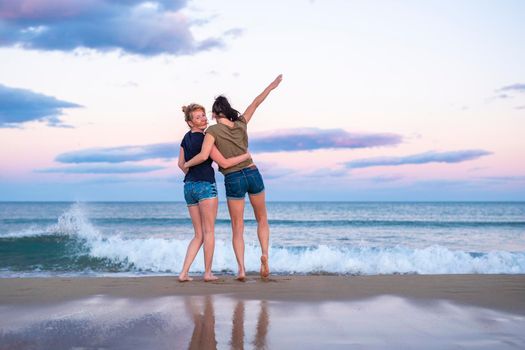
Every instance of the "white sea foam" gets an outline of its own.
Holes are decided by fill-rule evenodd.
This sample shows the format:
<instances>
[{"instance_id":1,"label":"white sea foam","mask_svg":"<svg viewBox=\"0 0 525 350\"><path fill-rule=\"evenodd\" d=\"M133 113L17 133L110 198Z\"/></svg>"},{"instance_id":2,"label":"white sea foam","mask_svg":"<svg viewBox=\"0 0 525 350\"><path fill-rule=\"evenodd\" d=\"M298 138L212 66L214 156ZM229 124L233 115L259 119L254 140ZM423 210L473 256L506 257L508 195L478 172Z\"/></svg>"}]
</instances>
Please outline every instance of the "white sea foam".
<instances>
[{"instance_id":1,"label":"white sea foam","mask_svg":"<svg viewBox=\"0 0 525 350\"><path fill-rule=\"evenodd\" d=\"M366 248L356 248L345 250L321 245L305 250L299 250L292 248L274 247L270 249L270 260L272 271L280 273L327 273L350 274L383 274L404 273L437 274L492 273L525 273L525 253L492 252L476 257L461 251L452 251L439 245L422 249L413 249L402 247L374 249ZM103 256L121 259L126 258L138 268L161 271L180 268L188 242L178 241L164 242L164 249L154 250L145 249L141 254L137 242L133 242L133 248L138 248L132 255L125 253L129 250L123 245L118 250L112 249L104 250ZM214 264L214 270L236 271L236 264L232 250L229 243L221 241L216 245ZM245 252L246 267L248 271L258 271L260 251L258 247L249 245ZM202 256L198 255L193 268L195 272L203 272ZM147 242L144 247L156 246L158 242ZM97 249L97 253L101 253L103 249Z\"/></svg>"},{"instance_id":2,"label":"white sea foam","mask_svg":"<svg viewBox=\"0 0 525 350\"><path fill-rule=\"evenodd\" d=\"M366 247L344 248L322 245L305 249L289 247L272 247L269 252L272 271L279 273L311 273L370 274L412 273L427 274L501 273L525 273L525 253L516 253L496 251L474 256L465 251L454 251L438 245L420 249L416 249L400 246L389 248L370 248ZM125 239L119 236L103 239L86 220L72 220L76 224L80 224L81 235L88 240L91 255L100 258L108 258L114 261L125 261L133 265L134 269L156 272L179 271L182 266L189 240L153 238L147 239ZM237 266L233 250L230 242L216 240L213 268L216 271L236 271ZM255 245L246 245L245 262L248 271L259 271L260 248ZM204 269L202 251L197 256L191 271L201 273Z\"/></svg>"}]
</instances>

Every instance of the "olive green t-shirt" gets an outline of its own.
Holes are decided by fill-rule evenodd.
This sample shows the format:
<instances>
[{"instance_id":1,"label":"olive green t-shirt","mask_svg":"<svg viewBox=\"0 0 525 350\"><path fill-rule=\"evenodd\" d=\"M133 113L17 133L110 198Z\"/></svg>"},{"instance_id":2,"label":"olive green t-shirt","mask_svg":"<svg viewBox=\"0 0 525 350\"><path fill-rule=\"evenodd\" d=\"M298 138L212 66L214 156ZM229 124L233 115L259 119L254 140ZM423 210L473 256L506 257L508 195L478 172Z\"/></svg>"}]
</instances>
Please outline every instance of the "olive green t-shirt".
<instances>
[{"instance_id":1,"label":"olive green t-shirt","mask_svg":"<svg viewBox=\"0 0 525 350\"><path fill-rule=\"evenodd\" d=\"M248 147L247 122L241 115L240 119L234 122L234 126L231 128L228 126L220 123L210 126L206 131L207 134L211 134L215 139L215 145L225 158L229 158L247 153ZM219 167L219 171L224 174L226 174L240 170L252 164L253 162L251 158L250 158L232 167L226 169Z\"/></svg>"}]
</instances>

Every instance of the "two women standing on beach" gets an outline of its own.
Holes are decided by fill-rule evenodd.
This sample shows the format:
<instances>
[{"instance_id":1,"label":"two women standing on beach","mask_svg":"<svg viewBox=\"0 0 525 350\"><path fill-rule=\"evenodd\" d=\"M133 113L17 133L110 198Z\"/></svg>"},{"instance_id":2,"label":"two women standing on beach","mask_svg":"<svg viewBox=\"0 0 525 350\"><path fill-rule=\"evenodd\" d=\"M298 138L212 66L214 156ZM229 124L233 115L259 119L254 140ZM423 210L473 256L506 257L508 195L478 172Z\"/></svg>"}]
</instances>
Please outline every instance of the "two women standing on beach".
<instances>
[{"instance_id":1,"label":"two women standing on beach","mask_svg":"<svg viewBox=\"0 0 525 350\"><path fill-rule=\"evenodd\" d=\"M214 239L214 228L218 205L217 190L214 171L211 165L212 159L224 168L228 168L248 159L250 155L246 153L227 159L214 147L210 153L211 158L194 167L189 168L184 166L185 161L190 159L200 152L204 138L204 131L208 124L204 107L197 104L191 104L182 108L185 116L185 120L190 128L190 132L186 133L181 143L178 165L185 174L184 183L184 194L194 229L195 235L189 244L187 252L179 278L181 282L193 280L188 275L189 269L200 247L204 244L205 267L204 281L210 281L218 279L211 273L211 268L215 244Z\"/></svg>"},{"instance_id":2,"label":"two women standing on beach","mask_svg":"<svg viewBox=\"0 0 525 350\"><path fill-rule=\"evenodd\" d=\"M224 175L227 201L232 227L232 242L238 265L237 279L243 281L246 276L244 261L244 217L245 197L247 192L257 221L257 233L261 248L261 259L260 275L264 278L268 277L270 273L268 259L269 237L269 229L265 199L264 184L262 177L252 159L248 158L230 167L226 167L219 163L219 169ZM247 126L256 110L274 88L278 87L283 78L280 74L276 79L265 88L263 92L256 97L243 114L232 108L226 97L220 96L216 98L212 108L212 117L216 119L217 124L209 127L206 131L200 152L190 159L179 156L179 163L182 158L187 160L184 164L180 165L182 169L190 169L210 161L210 156L215 160L214 155L221 154L220 158L228 157L232 159L248 153L248 143ZM189 255L191 245L188 249Z\"/></svg>"}]
</instances>

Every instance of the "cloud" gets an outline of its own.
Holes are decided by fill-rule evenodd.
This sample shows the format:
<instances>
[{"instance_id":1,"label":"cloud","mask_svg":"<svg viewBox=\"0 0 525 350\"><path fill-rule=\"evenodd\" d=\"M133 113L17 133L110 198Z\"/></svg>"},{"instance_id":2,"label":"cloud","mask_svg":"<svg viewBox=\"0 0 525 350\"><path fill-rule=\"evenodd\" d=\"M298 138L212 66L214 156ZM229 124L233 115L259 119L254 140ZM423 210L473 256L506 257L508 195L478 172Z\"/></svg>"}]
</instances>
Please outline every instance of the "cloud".
<instances>
[{"instance_id":1,"label":"cloud","mask_svg":"<svg viewBox=\"0 0 525 350\"><path fill-rule=\"evenodd\" d=\"M162 143L160 144L115 147L111 148L97 148L75 151L61 154L56 157L55 160L62 163L89 163L98 162L117 163L129 161L139 161L149 159L154 159L158 158L165 159L172 159L177 157L178 155L179 146L174 143Z\"/></svg>"},{"instance_id":2,"label":"cloud","mask_svg":"<svg viewBox=\"0 0 525 350\"><path fill-rule=\"evenodd\" d=\"M114 175L102 176L93 177L88 179L79 179L77 178L71 179L71 183L87 185L115 184L128 184L132 183L139 184L157 184L161 183L174 184L172 183L178 184L182 183L184 177L181 173L174 176L139 176L131 176L127 175L123 176Z\"/></svg>"},{"instance_id":3,"label":"cloud","mask_svg":"<svg viewBox=\"0 0 525 350\"><path fill-rule=\"evenodd\" d=\"M16 1L0 1L0 46L18 46L29 49L70 51L80 48L86 48L100 51L119 50L129 53L150 56L161 54L182 55L224 46L223 40L216 38L207 38L201 41L195 40L189 28L196 24L180 11L186 6L187 0L155 0L151 1L137 0L77 0L73 1L55 0L18 0ZM224 34L225 37L234 37L241 34L240 29L231 29Z\"/></svg>"},{"instance_id":4,"label":"cloud","mask_svg":"<svg viewBox=\"0 0 525 350\"><path fill-rule=\"evenodd\" d=\"M266 133L256 134L250 138L250 151L257 152L301 151L308 150L342 148L352 149L353 148L367 148L381 146L390 146L399 144L402 140L401 136L394 134L385 133L365 134L350 133L341 129L331 129L325 130L312 128L300 129L276 130Z\"/></svg>"},{"instance_id":5,"label":"cloud","mask_svg":"<svg viewBox=\"0 0 525 350\"><path fill-rule=\"evenodd\" d=\"M420 188L421 189L435 189L442 190L451 187L460 188L465 189L474 187L479 187L480 184L471 180L457 179L430 179L428 180L420 180L406 185L406 187L416 189Z\"/></svg>"},{"instance_id":6,"label":"cloud","mask_svg":"<svg viewBox=\"0 0 525 350\"><path fill-rule=\"evenodd\" d=\"M244 32L245 31L241 28L233 28L229 30L228 30L223 34L226 36L230 36L233 38L237 38L241 36Z\"/></svg>"},{"instance_id":7,"label":"cloud","mask_svg":"<svg viewBox=\"0 0 525 350\"><path fill-rule=\"evenodd\" d=\"M437 162L442 163L456 163L476 159L483 156L492 154L493 153L483 150L463 150L459 151L439 152L432 151L424 153L400 157L383 157L360 159L345 163L348 168L361 168L377 166L396 166L410 164L418 164L433 163Z\"/></svg>"},{"instance_id":8,"label":"cloud","mask_svg":"<svg viewBox=\"0 0 525 350\"><path fill-rule=\"evenodd\" d=\"M59 100L54 97L48 96L38 93L33 92L29 90L9 87L0 84L0 128L5 127L17 127L24 123L32 121L40 121L47 122L49 126L60 127L66 127L67 125L63 124L59 117L63 114L62 110L65 108L77 108L82 106L77 104L65 101Z\"/></svg>"},{"instance_id":9,"label":"cloud","mask_svg":"<svg viewBox=\"0 0 525 350\"><path fill-rule=\"evenodd\" d=\"M404 177L400 175L381 175L379 176L375 176L367 178L364 180L370 181L374 183L387 183L396 182L404 179Z\"/></svg>"},{"instance_id":10,"label":"cloud","mask_svg":"<svg viewBox=\"0 0 525 350\"><path fill-rule=\"evenodd\" d=\"M501 88L496 91L503 92L507 91L516 92L525 92L525 84L515 83L517 84L508 85Z\"/></svg>"},{"instance_id":11,"label":"cloud","mask_svg":"<svg viewBox=\"0 0 525 350\"><path fill-rule=\"evenodd\" d=\"M57 168L51 168L39 169L35 172L42 173L58 173L81 174L122 174L143 173L150 172L158 170L166 169L166 167L158 166L125 165L115 164L108 165L86 165L76 166Z\"/></svg>"},{"instance_id":12,"label":"cloud","mask_svg":"<svg viewBox=\"0 0 525 350\"><path fill-rule=\"evenodd\" d=\"M483 177L480 179L485 180L497 182L505 182L503 183L512 182L521 182L525 181L525 176L521 176L517 175L519 176L489 176Z\"/></svg>"},{"instance_id":13,"label":"cloud","mask_svg":"<svg viewBox=\"0 0 525 350\"><path fill-rule=\"evenodd\" d=\"M340 129L329 130L313 129L292 129L274 131L256 135L250 137L249 149L251 153L264 152L297 151L334 148L360 148L395 145L401 142L401 136L393 134L353 134ZM116 163L128 161L137 161L149 159L172 159L178 157L179 143L160 143L149 145L136 145L107 148L96 148L69 152L58 155L55 160L62 163L82 163L103 162Z\"/></svg>"},{"instance_id":14,"label":"cloud","mask_svg":"<svg viewBox=\"0 0 525 350\"><path fill-rule=\"evenodd\" d=\"M324 169L320 169L301 174L302 177L315 178L325 178L332 177L339 178L348 175L348 169L344 168L332 168L328 169L326 168L322 168Z\"/></svg>"},{"instance_id":15,"label":"cloud","mask_svg":"<svg viewBox=\"0 0 525 350\"><path fill-rule=\"evenodd\" d=\"M514 108L520 110L525 109L525 105L521 106L518 106Z\"/></svg>"},{"instance_id":16,"label":"cloud","mask_svg":"<svg viewBox=\"0 0 525 350\"><path fill-rule=\"evenodd\" d=\"M483 170L490 169L490 167L484 166L482 167L474 167L467 170L470 172L477 172Z\"/></svg>"}]
</instances>

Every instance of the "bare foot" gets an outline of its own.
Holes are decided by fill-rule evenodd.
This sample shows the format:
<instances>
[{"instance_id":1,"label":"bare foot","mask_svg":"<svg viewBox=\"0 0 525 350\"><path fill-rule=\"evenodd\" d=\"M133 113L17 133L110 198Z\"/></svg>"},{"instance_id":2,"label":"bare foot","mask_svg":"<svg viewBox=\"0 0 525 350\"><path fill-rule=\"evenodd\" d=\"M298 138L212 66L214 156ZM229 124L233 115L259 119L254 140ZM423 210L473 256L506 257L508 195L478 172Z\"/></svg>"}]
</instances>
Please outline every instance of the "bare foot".
<instances>
[{"instance_id":1,"label":"bare foot","mask_svg":"<svg viewBox=\"0 0 525 350\"><path fill-rule=\"evenodd\" d=\"M245 270L244 272L244 270L240 270L236 278L236 280L243 282L246 280Z\"/></svg>"},{"instance_id":2,"label":"bare foot","mask_svg":"<svg viewBox=\"0 0 525 350\"><path fill-rule=\"evenodd\" d=\"M261 263L260 274L262 278L266 278L270 275L270 271L268 261L268 257L264 255L262 255L260 259L261 259Z\"/></svg>"},{"instance_id":3,"label":"bare foot","mask_svg":"<svg viewBox=\"0 0 525 350\"><path fill-rule=\"evenodd\" d=\"M219 278L210 273L211 274L205 274L204 277L204 281L207 282L215 281L219 279Z\"/></svg>"},{"instance_id":4,"label":"bare foot","mask_svg":"<svg viewBox=\"0 0 525 350\"><path fill-rule=\"evenodd\" d=\"M187 273L181 273L178 278L178 281L181 282L186 282L193 281L193 278L189 277Z\"/></svg>"}]
</instances>

